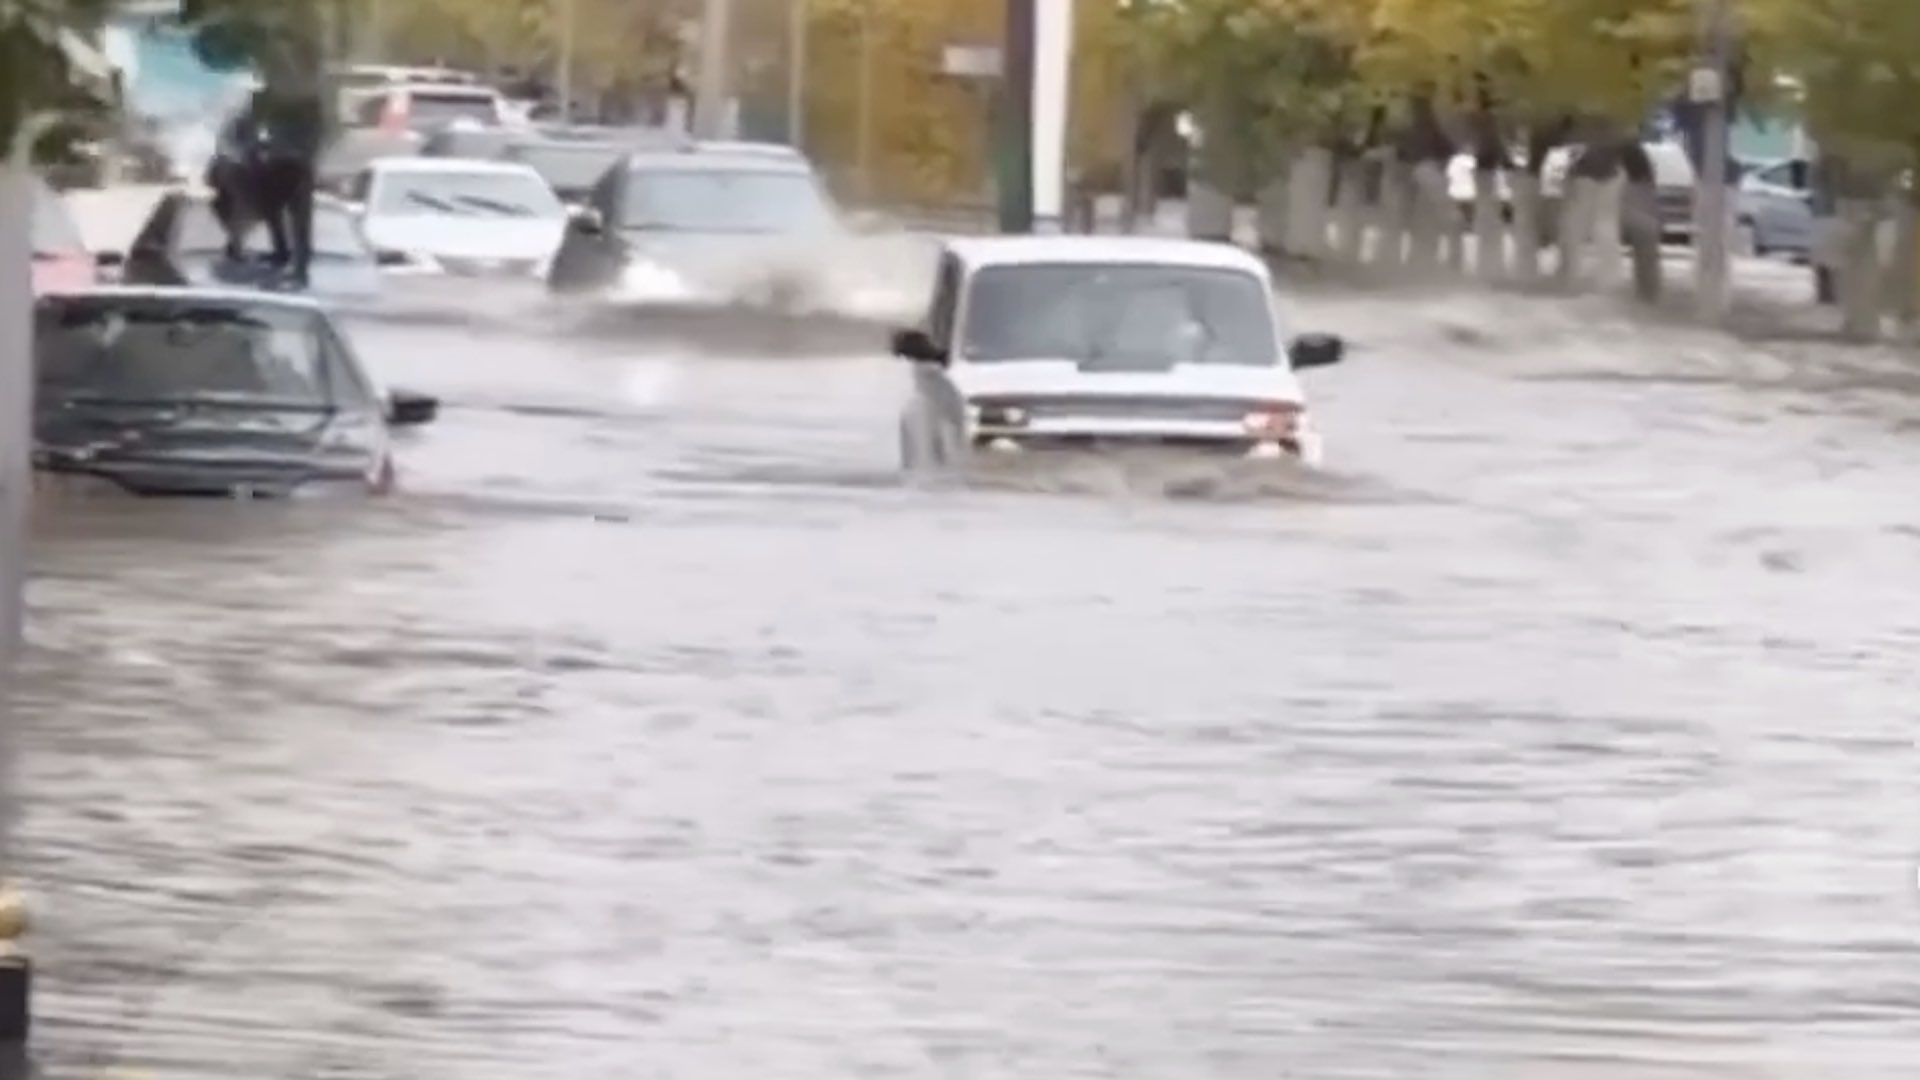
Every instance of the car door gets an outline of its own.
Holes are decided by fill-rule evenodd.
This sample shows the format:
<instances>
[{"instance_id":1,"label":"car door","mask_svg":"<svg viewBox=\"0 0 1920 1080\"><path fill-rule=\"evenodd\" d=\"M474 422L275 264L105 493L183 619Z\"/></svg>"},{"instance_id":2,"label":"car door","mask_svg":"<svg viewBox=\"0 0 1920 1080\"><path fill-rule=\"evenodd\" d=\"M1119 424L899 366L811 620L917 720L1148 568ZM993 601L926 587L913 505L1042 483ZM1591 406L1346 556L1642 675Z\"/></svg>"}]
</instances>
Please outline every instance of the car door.
<instances>
[{"instance_id":1,"label":"car door","mask_svg":"<svg viewBox=\"0 0 1920 1080\"><path fill-rule=\"evenodd\" d=\"M915 399L943 431L958 433L966 430L966 400L953 376L952 364L960 361L957 355L959 306L965 279L965 269L959 258L950 252L944 252L940 259L928 308L921 327L949 359L948 364L914 363Z\"/></svg>"},{"instance_id":2,"label":"car door","mask_svg":"<svg viewBox=\"0 0 1920 1080\"><path fill-rule=\"evenodd\" d=\"M327 433L331 452L362 458L369 486L379 489L391 484L391 436L386 420L386 396L369 375L352 348L330 320L322 320L320 335L330 398L337 411Z\"/></svg>"},{"instance_id":3,"label":"car door","mask_svg":"<svg viewBox=\"0 0 1920 1080\"><path fill-rule=\"evenodd\" d=\"M615 161L594 185L582 210L569 221L548 272L549 289L555 293L574 294L607 288L617 281L625 265L626 251L618 229L627 171L625 158Z\"/></svg>"},{"instance_id":4,"label":"car door","mask_svg":"<svg viewBox=\"0 0 1920 1080\"><path fill-rule=\"evenodd\" d=\"M1806 251L1810 245L1812 232L1808 162L1796 159L1777 163L1754 171L1744 178L1742 186L1742 208L1756 230L1756 239L1770 250Z\"/></svg>"}]
</instances>

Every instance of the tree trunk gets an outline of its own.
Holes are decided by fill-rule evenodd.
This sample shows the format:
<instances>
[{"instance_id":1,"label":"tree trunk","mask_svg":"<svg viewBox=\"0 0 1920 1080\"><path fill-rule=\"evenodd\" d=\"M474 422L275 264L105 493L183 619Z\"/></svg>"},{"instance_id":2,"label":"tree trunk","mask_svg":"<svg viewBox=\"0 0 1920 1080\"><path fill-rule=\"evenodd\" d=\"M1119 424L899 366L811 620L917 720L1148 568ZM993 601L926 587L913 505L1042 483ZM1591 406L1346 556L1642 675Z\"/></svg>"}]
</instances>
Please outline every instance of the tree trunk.
<instances>
[{"instance_id":1,"label":"tree trunk","mask_svg":"<svg viewBox=\"0 0 1920 1080\"><path fill-rule=\"evenodd\" d=\"M1329 193L1333 185L1335 162L1333 151L1325 146L1313 145L1303 150L1292 162L1288 183L1286 249L1296 257L1319 260L1327 253L1327 220L1329 208Z\"/></svg>"},{"instance_id":2,"label":"tree trunk","mask_svg":"<svg viewBox=\"0 0 1920 1080\"><path fill-rule=\"evenodd\" d=\"M1335 196L1335 234L1336 256L1347 265L1358 266L1366 260L1366 229L1367 221L1365 191L1368 164L1362 155L1352 153L1339 163L1337 188Z\"/></svg>"},{"instance_id":3,"label":"tree trunk","mask_svg":"<svg viewBox=\"0 0 1920 1080\"><path fill-rule=\"evenodd\" d=\"M1852 197L1839 200L1840 258L1836 276L1842 317L1841 332L1847 339L1862 342L1878 339L1880 332L1881 264L1878 240L1880 205L1879 200Z\"/></svg>"},{"instance_id":4,"label":"tree trunk","mask_svg":"<svg viewBox=\"0 0 1920 1080\"><path fill-rule=\"evenodd\" d=\"M1920 189L1902 193L1895 215L1891 262L1887 276L1888 292L1885 309L1892 316L1903 335L1911 333L1920 314L1920 232L1920 206L1916 206L1916 199L1920 199Z\"/></svg>"},{"instance_id":5,"label":"tree trunk","mask_svg":"<svg viewBox=\"0 0 1920 1080\"><path fill-rule=\"evenodd\" d=\"M1408 188L1409 202L1409 267L1418 277L1430 277L1442 266L1446 219L1452 216L1446 193L1446 179L1444 169L1430 160L1422 160L1409 166Z\"/></svg>"},{"instance_id":6,"label":"tree trunk","mask_svg":"<svg viewBox=\"0 0 1920 1080\"><path fill-rule=\"evenodd\" d=\"M1567 181L1557 236L1558 261L1556 267L1557 285L1569 291L1579 289L1587 280L1594 234L1598 183L1591 178L1571 173Z\"/></svg>"},{"instance_id":7,"label":"tree trunk","mask_svg":"<svg viewBox=\"0 0 1920 1080\"><path fill-rule=\"evenodd\" d=\"M1261 253L1270 256L1289 254L1288 233L1289 216L1288 211L1290 184L1287 175L1279 174L1266 181L1257 191L1255 220L1257 243Z\"/></svg>"},{"instance_id":8,"label":"tree trunk","mask_svg":"<svg viewBox=\"0 0 1920 1080\"><path fill-rule=\"evenodd\" d=\"M30 503L32 403L33 390L32 331L31 234L33 187L26 154L18 153L0 161L0 690L8 683L21 646L27 550L27 521Z\"/></svg>"},{"instance_id":9,"label":"tree trunk","mask_svg":"<svg viewBox=\"0 0 1920 1080\"><path fill-rule=\"evenodd\" d=\"M1188 186L1186 202L1186 221L1188 236L1197 239L1229 242L1233 239L1235 206L1233 200L1224 192L1203 181L1191 180Z\"/></svg>"},{"instance_id":10,"label":"tree trunk","mask_svg":"<svg viewBox=\"0 0 1920 1080\"><path fill-rule=\"evenodd\" d=\"M1509 229L1513 244L1513 276L1524 284L1536 284L1541 276L1541 244L1542 234L1541 178L1537 172L1522 170L1512 175L1509 180L1512 218Z\"/></svg>"},{"instance_id":11,"label":"tree trunk","mask_svg":"<svg viewBox=\"0 0 1920 1080\"><path fill-rule=\"evenodd\" d=\"M1408 265L1408 246L1413 184L1410 167L1395 156L1385 163L1376 213L1377 227L1375 231L1376 245L1371 257L1372 264L1390 274L1399 274Z\"/></svg>"},{"instance_id":12,"label":"tree trunk","mask_svg":"<svg viewBox=\"0 0 1920 1080\"><path fill-rule=\"evenodd\" d=\"M1657 192L1652 165L1642 145L1636 138L1623 147L1621 157L1623 180L1620 211L1621 225L1628 249L1634 295L1639 301L1657 303L1663 290L1663 269L1659 244L1659 227L1657 213Z\"/></svg>"},{"instance_id":13,"label":"tree trunk","mask_svg":"<svg viewBox=\"0 0 1920 1080\"><path fill-rule=\"evenodd\" d=\"M1500 196L1500 172L1484 167L1477 167L1474 174L1474 194L1472 225L1475 270L1479 279L1490 286L1504 282L1510 272Z\"/></svg>"},{"instance_id":14,"label":"tree trunk","mask_svg":"<svg viewBox=\"0 0 1920 1080\"><path fill-rule=\"evenodd\" d=\"M1617 172L1607 179L1596 182L1592 256L1593 280L1603 287L1612 289L1627 278L1629 268L1624 240L1623 222L1624 210L1623 182Z\"/></svg>"}]
</instances>

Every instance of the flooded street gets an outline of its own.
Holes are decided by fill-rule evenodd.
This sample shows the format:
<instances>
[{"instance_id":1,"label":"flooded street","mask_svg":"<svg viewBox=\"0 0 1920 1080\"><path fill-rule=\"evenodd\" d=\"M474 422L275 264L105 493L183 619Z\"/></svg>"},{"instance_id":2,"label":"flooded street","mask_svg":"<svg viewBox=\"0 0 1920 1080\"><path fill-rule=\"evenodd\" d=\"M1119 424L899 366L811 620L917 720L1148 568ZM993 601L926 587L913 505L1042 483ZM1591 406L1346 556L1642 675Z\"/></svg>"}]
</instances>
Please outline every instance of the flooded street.
<instances>
[{"instance_id":1,"label":"flooded street","mask_svg":"<svg viewBox=\"0 0 1920 1080\"><path fill-rule=\"evenodd\" d=\"M470 320L365 320L358 346L390 383L445 395L445 412L403 455L404 496L382 505L113 503L67 507L41 523L20 760L28 799L18 845L40 911L41 1053L56 1076L124 1066L154 1077L550 1077L1258 1080L1816 1080L1908 1077L1920 1038L1919 772L1913 767L1920 582L1920 397L1863 377L1783 379L1740 352L1696 356L1678 332L1517 322L1491 340L1447 331L1426 307L1302 299L1299 326L1349 333L1351 362L1309 377L1335 475L1211 488L1089 468L927 491L897 481L894 420L906 373L882 356L748 358L544 330L503 301Z\"/></svg>"}]
</instances>

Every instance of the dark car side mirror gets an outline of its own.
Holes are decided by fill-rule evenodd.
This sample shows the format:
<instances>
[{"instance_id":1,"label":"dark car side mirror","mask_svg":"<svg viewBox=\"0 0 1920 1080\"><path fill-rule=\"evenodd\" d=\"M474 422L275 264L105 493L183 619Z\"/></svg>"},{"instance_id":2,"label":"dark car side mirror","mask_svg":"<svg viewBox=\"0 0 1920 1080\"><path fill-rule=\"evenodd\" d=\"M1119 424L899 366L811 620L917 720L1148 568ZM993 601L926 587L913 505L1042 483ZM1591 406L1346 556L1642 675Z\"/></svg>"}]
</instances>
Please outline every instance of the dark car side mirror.
<instances>
[{"instance_id":1,"label":"dark car side mirror","mask_svg":"<svg viewBox=\"0 0 1920 1080\"><path fill-rule=\"evenodd\" d=\"M437 397L416 392L396 389L389 393L386 413L388 423L397 427L419 426L433 423L437 418L440 402Z\"/></svg>"},{"instance_id":2,"label":"dark car side mirror","mask_svg":"<svg viewBox=\"0 0 1920 1080\"><path fill-rule=\"evenodd\" d=\"M890 341L891 352L896 357L910 361L940 364L946 363L948 357L926 331L918 329L898 329L892 333Z\"/></svg>"},{"instance_id":3,"label":"dark car side mirror","mask_svg":"<svg viewBox=\"0 0 1920 1080\"><path fill-rule=\"evenodd\" d=\"M1329 366L1339 363L1344 359L1346 344L1344 338L1332 334L1310 333L1300 335L1292 340L1288 350L1291 365L1295 370Z\"/></svg>"}]
</instances>

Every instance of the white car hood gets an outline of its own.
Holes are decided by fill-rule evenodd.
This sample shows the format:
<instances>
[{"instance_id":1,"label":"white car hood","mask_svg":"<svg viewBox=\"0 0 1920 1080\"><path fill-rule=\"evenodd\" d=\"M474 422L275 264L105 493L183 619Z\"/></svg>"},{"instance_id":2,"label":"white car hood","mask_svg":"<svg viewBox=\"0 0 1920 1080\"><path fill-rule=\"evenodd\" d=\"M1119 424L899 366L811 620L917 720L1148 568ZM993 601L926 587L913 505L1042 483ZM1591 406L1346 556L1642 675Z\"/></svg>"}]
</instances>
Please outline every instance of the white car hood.
<instances>
[{"instance_id":1,"label":"white car hood","mask_svg":"<svg viewBox=\"0 0 1920 1080\"><path fill-rule=\"evenodd\" d=\"M1305 399L1297 376L1286 366L1253 367L1221 364L1181 365L1159 372L1118 371L1082 371L1074 362L1047 360L969 363L960 359L948 369L949 378L964 397L1036 397L1054 395L1109 395L1122 398L1155 397L1236 398L1265 401L1283 401L1304 406Z\"/></svg>"},{"instance_id":2,"label":"white car hood","mask_svg":"<svg viewBox=\"0 0 1920 1080\"><path fill-rule=\"evenodd\" d=\"M565 218L509 218L427 214L369 215L363 221L363 230L370 245L379 250L454 259L544 260L552 256L560 244L566 227Z\"/></svg>"}]
</instances>

